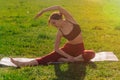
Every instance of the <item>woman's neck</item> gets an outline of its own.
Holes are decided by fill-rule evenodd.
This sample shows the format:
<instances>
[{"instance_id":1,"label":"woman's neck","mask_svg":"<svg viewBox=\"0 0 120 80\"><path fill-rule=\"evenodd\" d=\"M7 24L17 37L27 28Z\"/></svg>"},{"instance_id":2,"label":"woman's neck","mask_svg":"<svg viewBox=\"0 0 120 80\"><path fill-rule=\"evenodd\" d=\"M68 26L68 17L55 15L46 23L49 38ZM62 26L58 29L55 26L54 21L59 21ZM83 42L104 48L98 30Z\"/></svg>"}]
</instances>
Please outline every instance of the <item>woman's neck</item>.
<instances>
[{"instance_id":1,"label":"woman's neck","mask_svg":"<svg viewBox=\"0 0 120 80\"><path fill-rule=\"evenodd\" d=\"M59 21L58 26L55 26L60 29L63 28L63 27L65 23L66 22L62 20L60 21Z\"/></svg>"}]
</instances>

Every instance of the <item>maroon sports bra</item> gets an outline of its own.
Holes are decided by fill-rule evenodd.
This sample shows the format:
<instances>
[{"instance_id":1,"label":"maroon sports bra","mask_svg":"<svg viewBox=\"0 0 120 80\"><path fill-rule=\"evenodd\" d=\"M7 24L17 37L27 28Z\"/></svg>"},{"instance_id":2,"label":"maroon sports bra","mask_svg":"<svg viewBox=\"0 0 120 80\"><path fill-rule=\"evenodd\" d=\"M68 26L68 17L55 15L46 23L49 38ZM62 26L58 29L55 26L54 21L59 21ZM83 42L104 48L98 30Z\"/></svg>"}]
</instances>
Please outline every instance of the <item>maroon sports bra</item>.
<instances>
[{"instance_id":1,"label":"maroon sports bra","mask_svg":"<svg viewBox=\"0 0 120 80\"><path fill-rule=\"evenodd\" d=\"M61 29L59 30L62 32L63 36L64 37L68 40L70 41L74 39L80 34L81 30L79 25L77 24L75 24L71 23L73 24L73 28L71 32L69 34L65 35L63 33Z\"/></svg>"}]
</instances>

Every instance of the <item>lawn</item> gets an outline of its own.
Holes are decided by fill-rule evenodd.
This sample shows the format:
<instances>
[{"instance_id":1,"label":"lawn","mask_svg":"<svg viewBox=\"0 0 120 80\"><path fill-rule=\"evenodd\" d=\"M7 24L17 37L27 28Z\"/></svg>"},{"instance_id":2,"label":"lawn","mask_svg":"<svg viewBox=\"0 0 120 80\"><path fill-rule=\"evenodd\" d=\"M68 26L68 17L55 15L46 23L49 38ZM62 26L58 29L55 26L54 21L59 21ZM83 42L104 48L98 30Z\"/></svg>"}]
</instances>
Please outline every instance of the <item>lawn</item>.
<instances>
[{"instance_id":1,"label":"lawn","mask_svg":"<svg viewBox=\"0 0 120 80\"><path fill-rule=\"evenodd\" d=\"M57 30L53 27L52 26L48 27L47 21L49 16L51 12L46 13L42 15L39 19L35 20L33 20L34 16L41 10L47 7L55 5L59 5L63 7L69 11L75 19L80 25L81 28L85 46L86 49L92 49L96 51L94 52L106 51L110 51L114 52L116 56L120 59L120 47L119 49L120 43L120 18L120 13L119 9L120 1L118 0L0 0L0 58L5 57L24 57L33 58L42 56L49 53L53 50L55 37ZM0 67L0 80L120 80L120 63L118 62L96 62L92 63L83 63L63 64L55 65L41 66L29 67L25 67L18 69L11 67ZM67 41L63 38L61 42L61 46Z\"/></svg>"}]
</instances>

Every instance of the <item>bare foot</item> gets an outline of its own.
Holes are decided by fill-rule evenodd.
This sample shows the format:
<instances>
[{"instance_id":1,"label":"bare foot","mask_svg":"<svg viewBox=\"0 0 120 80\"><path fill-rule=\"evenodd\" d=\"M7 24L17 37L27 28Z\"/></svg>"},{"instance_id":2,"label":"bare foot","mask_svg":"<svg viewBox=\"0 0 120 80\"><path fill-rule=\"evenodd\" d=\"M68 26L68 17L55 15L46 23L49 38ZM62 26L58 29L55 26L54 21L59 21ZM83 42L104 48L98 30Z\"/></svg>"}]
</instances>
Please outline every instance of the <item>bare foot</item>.
<instances>
[{"instance_id":1,"label":"bare foot","mask_svg":"<svg viewBox=\"0 0 120 80\"><path fill-rule=\"evenodd\" d=\"M12 58L10 58L11 62L13 63L18 67L22 66L21 65L21 62L17 61Z\"/></svg>"}]
</instances>

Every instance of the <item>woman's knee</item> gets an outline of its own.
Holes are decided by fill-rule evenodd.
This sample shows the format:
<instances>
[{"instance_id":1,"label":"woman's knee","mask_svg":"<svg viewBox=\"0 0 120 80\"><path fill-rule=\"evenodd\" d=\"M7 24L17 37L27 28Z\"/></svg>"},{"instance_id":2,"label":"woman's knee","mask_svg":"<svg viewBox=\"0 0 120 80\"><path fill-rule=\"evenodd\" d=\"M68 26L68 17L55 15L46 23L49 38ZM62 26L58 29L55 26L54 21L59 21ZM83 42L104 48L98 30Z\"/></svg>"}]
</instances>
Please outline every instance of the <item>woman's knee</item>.
<instances>
[{"instance_id":1,"label":"woman's knee","mask_svg":"<svg viewBox=\"0 0 120 80\"><path fill-rule=\"evenodd\" d=\"M84 52L83 57L85 61L91 61L89 60L95 57L95 53L94 50L84 50Z\"/></svg>"}]
</instances>

